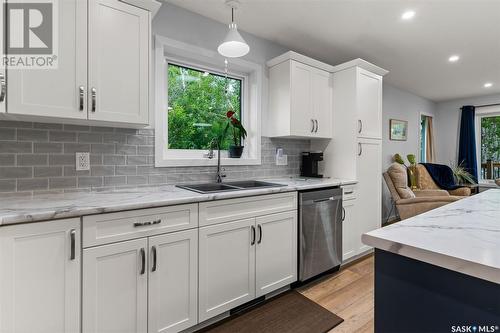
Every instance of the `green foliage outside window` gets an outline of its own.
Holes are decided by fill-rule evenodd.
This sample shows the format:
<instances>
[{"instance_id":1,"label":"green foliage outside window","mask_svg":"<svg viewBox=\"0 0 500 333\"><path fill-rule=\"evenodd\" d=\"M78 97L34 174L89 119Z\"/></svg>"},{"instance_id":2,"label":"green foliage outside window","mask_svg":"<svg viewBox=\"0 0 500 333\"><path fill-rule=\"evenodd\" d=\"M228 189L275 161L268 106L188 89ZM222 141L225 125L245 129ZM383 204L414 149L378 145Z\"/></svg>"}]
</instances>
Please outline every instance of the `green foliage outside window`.
<instances>
[{"instance_id":1,"label":"green foliage outside window","mask_svg":"<svg viewBox=\"0 0 500 333\"><path fill-rule=\"evenodd\" d=\"M223 76L176 65L168 64L168 137L169 149L210 149L212 140L221 136L227 123L226 113L230 108L236 113L237 118L241 119L241 96L242 80L231 78L227 79ZM227 149L232 142L232 138L229 134L222 139L221 149ZM227 97L226 94L226 84L227 86Z\"/></svg>"},{"instance_id":2,"label":"green foliage outside window","mask_svg":"<svg viewBox=\"0 0 500 333\"><path fill-rule=\"evenodd\" d=\"M481 162L484 163L488 160L496 161L500 161L500 116L494 116L492 117L485 117L481 118Z\"/></svg>"}]
</instances>

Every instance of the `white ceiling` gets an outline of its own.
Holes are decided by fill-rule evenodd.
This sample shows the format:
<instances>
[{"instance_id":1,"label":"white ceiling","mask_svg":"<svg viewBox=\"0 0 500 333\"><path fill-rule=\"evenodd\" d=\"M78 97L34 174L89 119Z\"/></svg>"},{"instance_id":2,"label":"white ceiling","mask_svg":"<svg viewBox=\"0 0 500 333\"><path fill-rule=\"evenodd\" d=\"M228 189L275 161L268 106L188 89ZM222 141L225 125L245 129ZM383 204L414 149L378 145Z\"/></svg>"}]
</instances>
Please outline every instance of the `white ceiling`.
<instances>
[{"instance_id":1,"label":"white ceiling","mask_svg":"<svg viewBox=\"0 0 500 333\"><path fill-rule=\"evenodd\" d=\"M434 101L442 101L456 98L500 93L500 0L423 0L417 1L395 0L240 0L241 5L236 14L236 20L240 29L280 44L293 50L327 62L333 65L359 57L391 71L386 78L389 83ZM226 24L230 17L230 11L224 4L224 0L167 0L176 5ZM400 14L409 9L416 11L416 16L410 21L403 21ZM448 56L458 54L462 58L456 63L448 63ZM493 87L486 89L482 86L487 82L493 82Z\"/></svg>"}]
</instances>

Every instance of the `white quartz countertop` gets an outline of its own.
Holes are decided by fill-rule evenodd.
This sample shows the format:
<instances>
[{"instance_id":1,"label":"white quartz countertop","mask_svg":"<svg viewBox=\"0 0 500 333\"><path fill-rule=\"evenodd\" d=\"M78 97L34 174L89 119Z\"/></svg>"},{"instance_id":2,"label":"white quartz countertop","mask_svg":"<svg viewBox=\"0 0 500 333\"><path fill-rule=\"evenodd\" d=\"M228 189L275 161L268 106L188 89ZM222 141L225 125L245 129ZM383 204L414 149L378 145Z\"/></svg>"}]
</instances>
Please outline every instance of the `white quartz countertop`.
<instances>
[{"instance_id":1,"label":"white quartz countertop","mask_svg":"<svg viewBox=\"0 0 500 333\"><path fill-rule=\"evenodd\" d=\"M377 248L479 278L500 284L500 190L492 189L452 203L414 217L365 234L361 237L364 243Z\"/></svg>"},{"instance_id":2,"label":"white quartz countertop","mask_svg":"<svg viewBox=\"0 0 500 333\"><path fill-rule=\"evenodd\" d=\"M200 194L170 185L166 186L146 187L111 191L68 193L40 195L27 198L5 198L0 200L0 225L12 224L82 216L102 213L164 206L250 196L311 189L352 184L357 182L353 180L347 180L328 178L317 179L291 178L282 178L278 179L265 179L264 181L282 184L287 186L280 187L233 191L205 194Z\"/></svg>"}]
</instances>

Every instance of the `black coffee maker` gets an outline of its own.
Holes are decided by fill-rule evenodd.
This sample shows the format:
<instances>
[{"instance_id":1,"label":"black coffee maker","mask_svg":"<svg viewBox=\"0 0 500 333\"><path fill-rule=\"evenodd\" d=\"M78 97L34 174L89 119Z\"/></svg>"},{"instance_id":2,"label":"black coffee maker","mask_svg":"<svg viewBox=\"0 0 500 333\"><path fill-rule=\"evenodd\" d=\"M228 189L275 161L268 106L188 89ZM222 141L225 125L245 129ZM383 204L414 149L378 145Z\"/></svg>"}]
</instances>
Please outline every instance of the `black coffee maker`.
<instances>
[{"instance_id":1,"label":"black coffee maker","mask_svg":"<svg viewBox=\"0 0 500 333\"><path fill-rule=\"evenodd\" d=\"M309 177L322 178L323 175L318 174L318 165L320 161L323 161L323 152L303 152L302 154L301 177Z\"/></svg>"}]
</instances>

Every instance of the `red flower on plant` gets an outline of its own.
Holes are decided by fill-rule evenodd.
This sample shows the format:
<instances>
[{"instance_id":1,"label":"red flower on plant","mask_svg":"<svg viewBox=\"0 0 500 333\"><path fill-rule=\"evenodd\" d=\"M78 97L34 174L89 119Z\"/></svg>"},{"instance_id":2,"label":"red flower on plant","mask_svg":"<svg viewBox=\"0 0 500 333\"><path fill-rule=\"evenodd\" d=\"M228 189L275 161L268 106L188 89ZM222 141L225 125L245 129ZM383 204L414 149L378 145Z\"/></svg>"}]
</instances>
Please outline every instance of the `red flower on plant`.
<instances>
[{"instance_id":1,"label":"red flower on plant","mask_svg":"<svg viewBox=\"0 0 500 333\"><path fill-rule=\"evenodd\" d=\"M227 118L232 118L235 113L235 112L231 110L232 111L228 111L226 114Z\"/></svg>"},{"instance_id":2,"label":"red flower on plant","mask_svg":"<svg viewBox=\"0 0 500 333\"><path fill-rule=\"evenodd\" d=\"M239 123L238 119L234 118L231 118L231 120L232 124L236 125L240 124Z\"/></svg>"}]
</instances>

